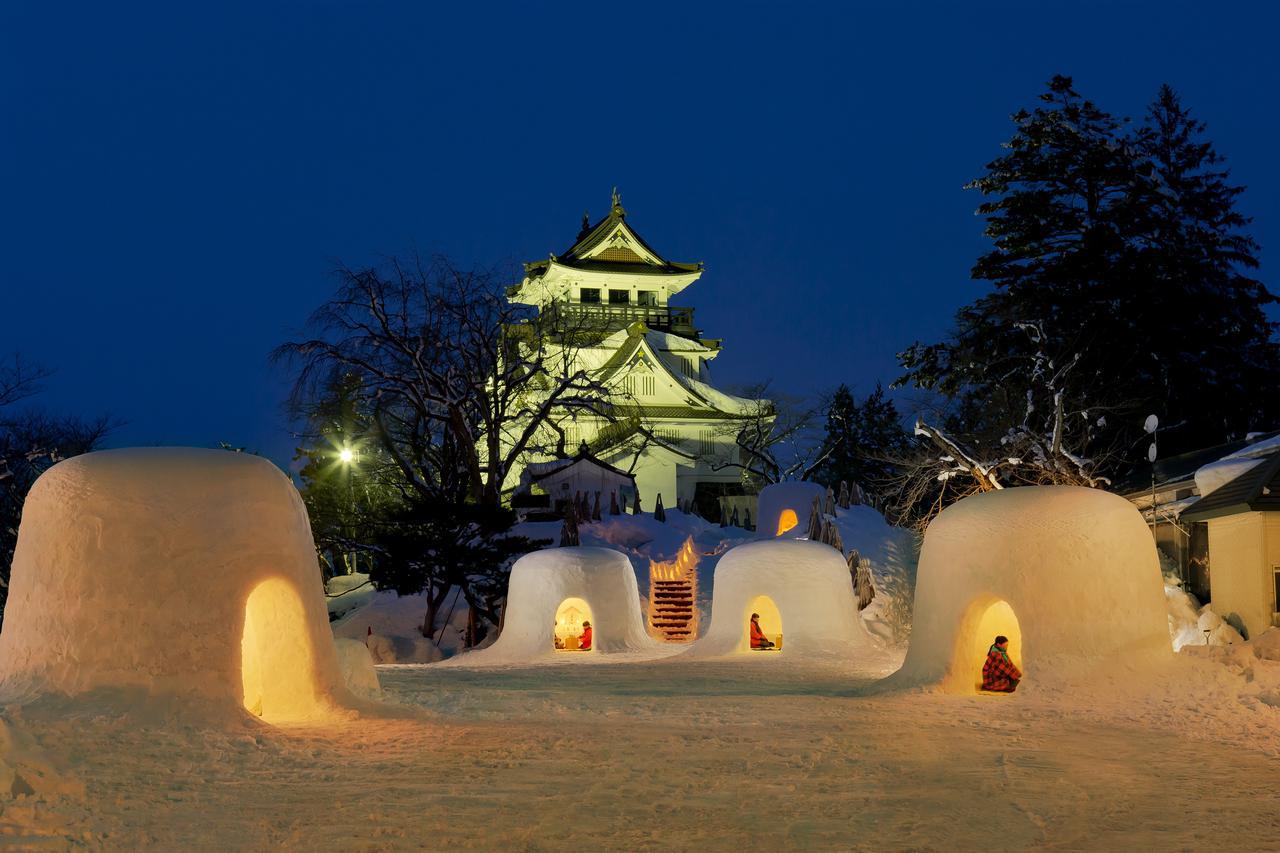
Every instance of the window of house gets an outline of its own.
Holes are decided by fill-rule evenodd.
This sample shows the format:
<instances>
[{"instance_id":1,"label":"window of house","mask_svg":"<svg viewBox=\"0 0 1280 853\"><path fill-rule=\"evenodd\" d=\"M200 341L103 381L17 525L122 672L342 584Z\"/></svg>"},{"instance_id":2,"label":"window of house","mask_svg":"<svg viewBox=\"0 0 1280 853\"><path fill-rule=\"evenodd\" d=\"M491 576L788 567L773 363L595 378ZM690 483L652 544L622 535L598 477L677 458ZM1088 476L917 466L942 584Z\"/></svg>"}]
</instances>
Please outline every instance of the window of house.
<instances>
[{"instance_id":1,"label":"window of house","mask_svg":"<svg viewBox=\"0 0 1280 853\"><path fill-rule=\"evenodd\" d=\"M600 288L581 288L579 292L580 294L580 302L588 304L599 304L601 300Z\"/></svg>"},{"instance_id":2,"label":"window of house","mask_svg":"<svg viewBox=\"0 0 1280 853\"><path fill-rule=\"evenodd\" d=\"M1273 613L1280 613L1280 566L1273 567L1274 590Z\"/></svg>"},{"instance_id":3,"label":"window of house","mask_svg":"<svg viewBox=\"0 0 1280 853\"><path fill-rule=\"evenodd\" d=\"M626 305L630 303L630 293L628 290L614 289L609 289L609 304L614 305Z\"/></svg>"},{"instance_id":4,"label":"window of house","mask_svg":"<svg viewBox=\"0 0 1280 853\"><path fill-rule=\"evenodd\" d=\"M657 293L654 291L646 291L642 290L637 292L637 305L644 307L653 307L657 306Z\"/></svg>"}]
</instances>

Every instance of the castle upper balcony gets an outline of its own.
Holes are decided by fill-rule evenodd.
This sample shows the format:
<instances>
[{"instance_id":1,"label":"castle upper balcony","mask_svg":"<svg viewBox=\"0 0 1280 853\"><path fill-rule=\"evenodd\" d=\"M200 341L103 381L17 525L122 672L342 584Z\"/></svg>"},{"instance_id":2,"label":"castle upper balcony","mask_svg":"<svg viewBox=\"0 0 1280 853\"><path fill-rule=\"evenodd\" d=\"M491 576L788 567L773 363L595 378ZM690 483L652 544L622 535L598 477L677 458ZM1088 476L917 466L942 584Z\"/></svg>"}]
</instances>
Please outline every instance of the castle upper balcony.
<instances>
[{"instance_id":1,"label":"castle upper balcony","mask_svg":"<svg viewBox=\"0 0 1280 853\"><path fill-rule=\"evenodd\" d=\"M652 329L698 340L699 331L694 325L694 308L666 306L646 306L631 304L615 304L556 301L543 310L572 330L610 332L625 328L638 322Z\"/></svg>"}]
</instances>

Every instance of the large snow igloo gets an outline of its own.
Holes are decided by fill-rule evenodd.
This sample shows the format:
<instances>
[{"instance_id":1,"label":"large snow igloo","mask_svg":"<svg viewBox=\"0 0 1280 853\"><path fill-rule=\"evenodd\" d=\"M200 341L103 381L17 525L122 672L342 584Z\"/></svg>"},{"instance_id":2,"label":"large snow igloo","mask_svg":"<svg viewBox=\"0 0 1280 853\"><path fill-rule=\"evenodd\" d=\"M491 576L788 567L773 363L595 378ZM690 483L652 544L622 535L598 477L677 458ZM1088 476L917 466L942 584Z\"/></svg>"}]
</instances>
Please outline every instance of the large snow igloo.
<instances>
[{"instance_id":1,"label":"large snow igloo","mask_svg":"<svg viewBox=\"0 0 1280 853\"><path fill-rule=\"evenodd\" d=\"M491 647L455 657L457 665L512 663L552 660L579 661L620 652L648 650L658 645L645 631L635 573L630 561L620 552L598 547L566 547L546 549L522 556L511 568L506 609L501 634ZM590 651L582 652L575 641L585 621L591 622L593 636Z\"/></svg>"},{"instance_id":2,"label":"large snow igloo","mask_svg":"<svg viewBox=\"0 0 1280 853\"><path fill-rule=\"evenodd\" d=\"M710 627L686 654L693 657L747 656L756 658L855 657L873 641L859 622L849 569L838 552L825 544L782 539L747 543L730 549L719 561L715 569ZM750 620L753 613L759 614L759 629L775 647L764 651L750 648Z\"/></svg>"},{"instance_id":3,"label":"large snow igloo","mask_svg":"<svg viewBox=\"0 0 1280 853\"><path fill-rule=\"evenodd\" d=\"M77 695L104 687L187 700L206 714L250 711L272 722L323 716L351 700L339 670L306 510L290 479L264 458L218 450L151 448L95 452L58 463L37 480L25 501L0 644L0 696L16 701L47 693Z\"/></svg>"},{"instance_id":4,"label":"large snow igloo","mask_svg":"<svg viewBox=\"0 0 1280 853\"><path fill-rule=\"evenodd\" d=\"M761 538L775 538L789 532L794 536L805 535L814 499L825 500L826 488L814 482L795 481L768 485L759 494L757 505L757 535Z\"/></svg>"},{"instance_id":5,"label":"large snow igloo","mask_svg":"<svg viewBox=\"0 0 1280 853\"><path fill-rule=\"evenodd\" d=\"M1126 499L1100 490L1066 486L1034 486L992 491L965 498L940 513L926 531L919 563L910 646L903 667L890 683L936 684L948 692L977 692L983 662L996 634L1010 637L1009 653L1029 684L1052 670L1063 675L1109 663L1140 669L1172 656L1161 573L1153 539L1138 511Z\"/></svg>"}]
</instances>

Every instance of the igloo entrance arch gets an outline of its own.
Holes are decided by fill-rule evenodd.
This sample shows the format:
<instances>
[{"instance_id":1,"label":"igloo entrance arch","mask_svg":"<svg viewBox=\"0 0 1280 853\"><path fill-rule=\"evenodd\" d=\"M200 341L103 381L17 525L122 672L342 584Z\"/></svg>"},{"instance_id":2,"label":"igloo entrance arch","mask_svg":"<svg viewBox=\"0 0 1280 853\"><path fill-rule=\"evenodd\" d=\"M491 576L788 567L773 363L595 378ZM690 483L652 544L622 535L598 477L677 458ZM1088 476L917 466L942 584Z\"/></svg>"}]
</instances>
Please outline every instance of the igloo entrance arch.
<instances>
[{"instance_id":1,"label":"igloo entrance arch","mask_svg":"<svg viewBox=\"0 0 1280 853\"><path fill-rule=\"evenodd\" d=\"M241 677L245 709L268 720L304 717L316 707L314 651L305 627L305 617L298 593L291 583L278 577L259 582L246 601L244 626L241 642Z\"/></svg>"},{"instance_id":2,"label":"igloo entrance arch","mask_svg":"<svg viewBox=\"0 0 1280 853\"><path fill-rule=\"evenodd\" d=\"M555 616L554 646L557 651L570 652L594 651L594 643L589 644L583 649L585 632L589 626L594 634L595 623L592 618L591 608L585 599L578 597L569 597L560 603Z\"/></svg>"},{"instance_id":3,"label":"igloo entrance arch","mask_svg":"<svg viewBox=\"0 0 1280 853\"><path fill-rule=\"evenodd\" d=\"M799 522L797 514L795 510L791 508L784 508L779 515L775 536L780 536L789 531L797 526Z\"/></svg>"},{"instance_id":4,"label":"igloo entrance arch","mask_svg":"<svg viewBox=\"0 0 1280 853\"><path fill-rule=\"evenodd\" d=\"M743 648L756 651L781 651L783 638L782 629L783 624L781 614L775 602L768 595L757 595L749 603L743 621ZM753 614L758 615L758 625L764 637L772 646L757 647L751 641L751 618Z\"/></svg>"},{"instance_id":5,"label":"igloo entrance arch","mask_svg":"<svg viewBox=\"0 0 1280 853\"><path fill-rule=\"evenodd\" d=\"M989 596L984 596L971 603L962 621L954 651L953 670L972 674L972 684L975 691L980 691L983 665L996 636L1004 636L1009 639L1008 654L1014 665L1024 672L1022 632L1015 611L1007 601Z\"/></svg>"}]
</instances>

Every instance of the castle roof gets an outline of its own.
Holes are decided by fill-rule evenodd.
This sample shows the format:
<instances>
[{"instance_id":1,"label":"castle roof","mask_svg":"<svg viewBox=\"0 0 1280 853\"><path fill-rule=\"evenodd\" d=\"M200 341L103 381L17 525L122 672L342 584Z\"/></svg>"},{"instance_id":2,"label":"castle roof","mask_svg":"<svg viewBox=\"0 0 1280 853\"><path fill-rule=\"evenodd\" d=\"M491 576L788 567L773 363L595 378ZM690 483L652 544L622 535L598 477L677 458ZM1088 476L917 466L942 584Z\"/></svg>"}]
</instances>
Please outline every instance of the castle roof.
<instances>
[{"instance_id":1,"label":"castle roof","mask_svg":"<svg viewBox=\"0 0 1280 853\"><path fill-rule=\"evenodd\" d=\"M526 285L534 283L558 267L573 271L587 273L666 276L682 280L680 287L698 277L703 269L703 264L670 261L656 251L626 220L626 213L615 188L611 209L607 215L593 224L584 214L583 225L574 243L563 252L545 259L524 264L525 280L507 290L509 296L516 297Z\"/></svg>"}]
</instances>

